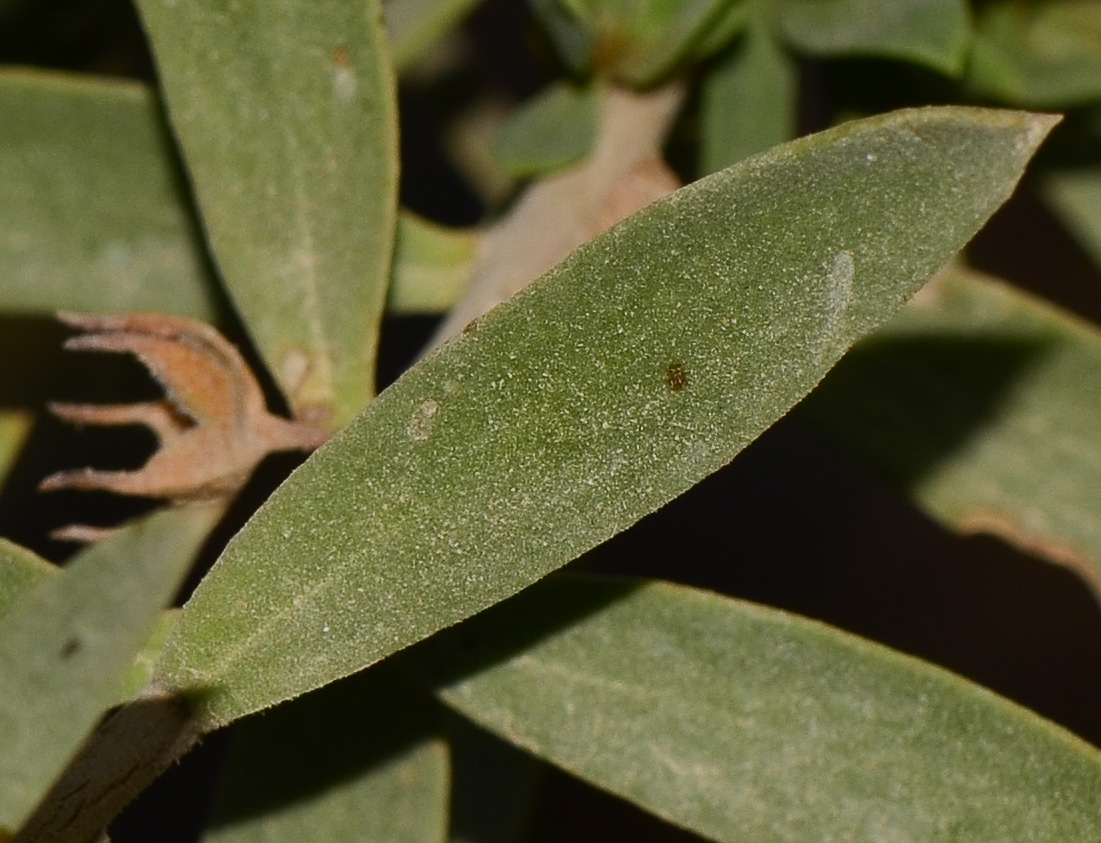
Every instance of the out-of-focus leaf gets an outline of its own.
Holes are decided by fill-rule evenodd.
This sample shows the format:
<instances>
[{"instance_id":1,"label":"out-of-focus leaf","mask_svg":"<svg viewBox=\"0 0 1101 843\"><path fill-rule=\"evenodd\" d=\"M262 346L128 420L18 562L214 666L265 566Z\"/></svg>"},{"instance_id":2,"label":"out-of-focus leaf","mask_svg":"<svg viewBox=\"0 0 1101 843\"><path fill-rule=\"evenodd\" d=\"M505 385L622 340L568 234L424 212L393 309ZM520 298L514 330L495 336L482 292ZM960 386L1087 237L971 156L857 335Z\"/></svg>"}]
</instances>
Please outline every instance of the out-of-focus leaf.
<instances>
[{"instance_id":1,"label":"out-of-focus leaf","mask_svg":"<svg viewBox=\"0 0 1101 843\"><path fill-rule=\"evenodd\" d=\"M443 701L508 740L667 819L714 840L819 843L823 841L966 841L977 843L1097 840L1101 753L1038 716L942 670L823 625L782 612L678 586L558 576L411 651L415 665L439 684Z\"/></svg>"},{"instance_id":2,"label":"out-of-focus leaf","mask_svg":"<svg viewBox=\"0 0 1101 843\"><path fill-rule=\"evenodd\" d=\"M700 173L709 174L790 139L795 134L798 100L798 73L793 60L774 38L766 25L759 24L750 26L739 41L717 60L704 77L701 93Z\"/></svg>"},{"instance_id":3,"label":"out-of-focus leaf","mask_svg":"<svg viewBox=\"0 0 1101 843\"><path fill-rule=\"evenodd\" d=\"M523 106L505 125L493 141L493 152L501 168L513 178L527 178L547 173L582 159L590 152L596 139L598 119L598 96L595 87L581 88L568 83L559 83L551 86Z\"/></svg>"},{"instance_id":4,"label":"out-of-focus leaf","mask_svg":"<svg viewBox=\"0 0 1101 843\"><path fill-rule=\"evenodd\" d=\"M25 591L0 622L0 747L0 828L13 833L25 820L106 709L115 701L124 676L163 608L173 594L212 522L209 507L160 513L131 526L83 553L56 576L47 578Z\"/></svg>"},{"instance_id":5,"label":"out-of-focus leaf","mask_svg":"<svg viewBox=\"0 0 1101 843\"><path fill-rule=\"evenodd\" d=\"M322 419L325 427L336 429L358 412L372 395L379 321L385 300L396 215L396 123L393 82L377 0L300 2L293 0L192 0L182 2L138 1L152 43L173 126L180 141L214 253L230 293L262 355L299 418Z\"/></svg>"},{"instance_id":6,"label":"out-of-focus leaf","mask_svg":"<svg viewBox=\"0 0 1101 843\"><path fill-rule=\"evenodd\" d=\"M31 551L0 537L0 621L4 618L12 608L16 606L20 598L33 587L46 579L57 571L56 567L42 559Z\"/></svg>"},{"instance_id":7,"label":"out-of-focus leaf","mask_svg":"<svg viewBox=\"0 0 1101 843\"><path fill-rule=\"evenodd\" d=\"M1056 0L1042 3L1000 2L985 4L977 20L972 55L968 70L968 80L977 92L1017 105L1045 108L1059 108L1101 98L1101 5L1093 0Z\"/></svg>"},{"instance_id":8,"label":"out-of-focus leaf","mask_svg":"<svg viewBox=\"0 0 1101 843\"><path fill-rule=\"evenodd\" d=\"M779 0L779 21L784 34L793 46L812 55L834 56L854 54L895 58L922 64L951 76L962 74L971 36L970 12L966 0L788 0Z\"/></svg>"},{"instance_id":9,"label":"out-of-focus leaf","mask_svg":"<svg viewBox=\"0 0 1101 843\"><path fill-rule=\"evenodd\" d=\"M33 420L32 414L26 411L16 410L0 409L0 483L2 483L16 459L29 431Z\"/></svg>"},{"instance_id":10,"label":"out-of-focus leaf","mask_svg":"<svg viewBox=\"0 0 1101 843\"><path fill-rule=\"evenodd\" d=\"M993 532L1034 553L1074 567L1101 593L1101 444L1097 436L1101 409L1101 332L1021 292L972 273L957 270L937 280L889 324L856 347L804 406L804 412L832 439L906 489L937 519L963 532Z\"/></svg>"},{"instance_id":11,"label":"out-of-focus leaf","mask_svg":"<svg viewBox=\"0 0 1101 843\"><path fill-rule=\"evenodd\" d=\"M158 680L167 690L205 688L200 715L210 727L329 683L511 595L640 519L725 464L810 390L854 341L883 321L966 242L1013 188L1026 162L1055 119L1017 112L949 108L904 111L852 123L778 147L659 200L574 252L565 262L416 365L296 471L239 532L189 601L158 669Z\"/></svg>"},{"instance_id":12,"label":"out-of-focus leaf","mask_svg":"<svg viewBox=\"0 0 1101 843\"><path fill-rule=\"evenodd\" d=\"M442 227L407 212L399 217L393 267L393 275L388 295L387 308L391 313L437 313L445 311L456 303L470 280L480 236L476 231Z\"/></svg>"},{"instance_id":13,"label":"out-of-focus leaf","mask_svg":"<svg viewBox=\"0 0 1101 843\"><path fill-rule=\"evenodd\" d=\"M215 286L172 143L155 97L138 84L83 79L34 71L0 70L0 265L0 308L7 312L52 313L61 308L87 312L164 311L211 320L216 316Z\"/></svg>"},{"instance_id":14,"label":"out-of-focus leaf","mask_svg":"<svg viewBox=\"0 0 1101 843\"><path fill-rule=\"evenodd\" d=\"M437 733L439 712L433 700L394 669L380 666L243 722L238 729L210 830L203 839L209 843L299 843L304 840L331 843L366 843L371 840L392 843L443 843L447 832L449 771L447 746Z\"/></svg>"},{"instance_id":15,"label":"out-of-focus leaf","mask_svg":"<svg viewBox=\"0 0 1101 843\"><path fill-rule=\"evenodd\" d=\"M450 843L517 843L522 840L535 804L542 765L537 759L459 716L453 715L448 718L448 735L452 763L451 822Z\"/></svg>"},{"instance_id":16,"label":"out-of-focus leaf","mask_svg":"<svg viewBox=\"0 0 1101 843\"><path fill-rule=\"evenodd\" d=\"M1046 176L1041 184L1042 195L1049 206L1060 218L1086 252L1101 266L1101 167L1082 170L1072 170L1056 172Z\"/></svg>"},{"instance_id":17,"label":"out-of-focus leaf","mask_svg":"<svg viewBox=\"0 0 1101 843\"><path fill-rule=\"evenodd\" d=\"M534 10L558 48L564 60L579 71L593 71L634 87L649 86L661 81L681 63L694 54L694 48L712 34L713 27L719 26L731 37L739 20L731 11L731 6L744 4L743 0L573 0L530 0ZM707 39L708 47L714 48L714 43Z\"/></svg>"},{"instance_id":18,"label":"out-of-focus leaf","mask_svg":"<svg viewBox=\"0 0 1101 843\"><path fill-rule=\"evenodd\" d=\"M395 68L400 71L407 69L428 52L441 36L458 23L478 4L481 0L382 0L382 5L391 54Z\"/></svg>"}]
</instances>

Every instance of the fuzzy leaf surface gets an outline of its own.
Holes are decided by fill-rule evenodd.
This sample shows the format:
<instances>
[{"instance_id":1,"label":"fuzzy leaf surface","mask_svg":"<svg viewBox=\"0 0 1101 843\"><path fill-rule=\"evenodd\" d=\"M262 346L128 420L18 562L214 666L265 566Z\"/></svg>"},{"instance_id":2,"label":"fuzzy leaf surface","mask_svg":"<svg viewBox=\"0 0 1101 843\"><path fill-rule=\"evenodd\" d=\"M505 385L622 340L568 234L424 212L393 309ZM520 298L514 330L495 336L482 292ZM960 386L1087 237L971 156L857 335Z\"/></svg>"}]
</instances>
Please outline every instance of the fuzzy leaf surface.
<instances>
[{"instance_id":1,"label":"fuzzy leaf surface","mask_svg":"<svg viewBox=\"0 0 1101 843\"><path fill-rule=\"evenodd\" d=\"M199 508L158 513L82 553L60 573L31 586L0 621L0 743L0 830L14 831L24 821L107 708L114 703L123 679L163 608L169 602L210 525L209 511Z\"/></svg>"},{"instance_id":2,"label":"fuzzy leaf surface","mask_svg":"<svg viewBox=\"0 0 1101 843\"><path fill-rule=\"evenodd\" d=\"M58 569L29 550L7 540L0 538L0 620L4 617L15 607L22 596L39 583L56 573Z\"/></svg>"},{"instance_id":3,"label":"fuzzy leaf surface","mask_svg":"<svg viewBox=\"0 0 1101 843\"><path fill-rule=\"evenodd\" d=\"M292 0L251 0L228 4L218 0L166 3L161 0L142 0L138 4L154 50L173 127L180 142L214 254L229 291L263 357L299 417L319 418L332 430L349 420L372 396L379 321L385 298L396 215L396 124L394 87L378 0L299 2Z\"/></svg>"},{"instance_id":4,"label":"fuzzy leaf surface","mask_svg":"<svg viewBox=\"0 0 1101 843\"><path fill-rule=\"evenodd\" d=\"M297 470L233 540L191 599L165 652L158 680L169 689L206 688L202 717L211 727L350 674L525 587L642 518L722 466L806 394L854 341L886 319L970 238L1012 189L1031 154L1054 121L1050 117L976 109L929 109L896 113L850 124L784 145L673 193L584 245L558 267L420 362Z\"/></svg>"},{"instance_id":5,"label":"fuzzy leaf surface","mask_svg":"<svg viewBox=\"0 0 1101 843\"><path fill-rule=\"evenodd\" d=\"M381 666L243 722L235 740L205 843L299 843L305 839L338 843L385 841L392 843L442 843L447 839L449 770L447 746L438 732L439 710L429 695L393 668Z\"/></svg>"},{"instance_id":6,"label":"fuzzy leaf surface","mask_svg":"<svg viewBox=\"0 0 1101 843\"><path fill-rule=\"evenodd\" d=\"M1096 840L1100 828L1101 752L1035 715L943 670L808 619L676 585L558 576L411 651L412 663L438 683L443 701L510 741L679 825L723 843L819 843L823 841L967 841L986 843Z\"/></svg>"},{"instance_id":7,"label":"fuzzy leaf surface","mask_svg":"<svg viewBox=\"0 0 1101 843\"><path fill-rule=\"evenodd\" d=\"M957 269L934 283L881 330L859 344L801 408L819 429L852 454L909 492L933 517L962 532L992 532L1026 550L1077 570L1101 597L1101 446L1097 425L1101 414L1101 331L1052 306L987 277Z\"/></svg>"},{"instance_id":8,"label":"fuzzy leaf surface","mask_svg":"<svg viewBox=\"0 0 1101 843\"><path fill-rule=\"evenodd\" d=\"M839 55L858 54L898 58L919 63L951 76L962 73L970 41L970 12L965 0L814 0L779 0L780 22L785 36L794 47L815 55Z\"/></svg>"},{"instance_id":9,"label":"fuzzy leaf surface","mask_svg":"<svg viewBox=\"0 0 1101 843\"><path fill-rule=\"evenodd\" d=\"M129 83L82 79L36 71L0 70L0 221L0 308L9 313L51 313L64 308L89 312L162 311L211 320L217 315L216 288L176 154L156 98L144 87Z\"/></svg>"}]
</instances>

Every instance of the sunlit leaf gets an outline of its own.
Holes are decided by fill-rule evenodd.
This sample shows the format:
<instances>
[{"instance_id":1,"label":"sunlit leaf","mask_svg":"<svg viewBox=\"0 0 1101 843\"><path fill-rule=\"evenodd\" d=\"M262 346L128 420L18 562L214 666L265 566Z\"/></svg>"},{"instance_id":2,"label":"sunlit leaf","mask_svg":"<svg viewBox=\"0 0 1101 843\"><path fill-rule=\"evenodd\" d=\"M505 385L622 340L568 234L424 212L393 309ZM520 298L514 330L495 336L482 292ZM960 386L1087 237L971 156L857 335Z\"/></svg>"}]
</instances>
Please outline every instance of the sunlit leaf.
<instances>
[{"instance_id":1,"label":"sunlit leaf","mask_svg":"<svg viewBox=\"0 0 1101 843\"><path fill-rule=\"evenodd\" d=\"M391 667L366 672L243 722L237 732L206 843L300 843L305 840L332 843L442 843L447 839L449 770L447 747L437 732L439 713L430 698Z\"/></svg>"},{"instance_id":2,"label":"sunlit leaf","mask_svg":"<svg viewBox=\"0 0 1101 843\"><path fill-rule=\"evenodd\" d=\"M231 295L263 357L300 418L320 419L333 430L357 413L372 395L379 318L384 304L396 216L396 123L393 82L377 0L350 3L328 0L305 4L291 0L252 0L227 4L218 0L191 0L179 3L145 0L138 2L155 53L172 123L181 144L213 251Z\"/></svg>"},{"instance_id":3,"label":"sunlit leaf","mask_svg":"<svg viewBox=\"0 0 1101 843\"><path fill-rule=\"evenodd\" d=\"M780 0L779 9L783 33L792 45L803 51L816 55L833 56L853 54L897 58L922 64L951 76L962 73L970 41L970 13L966 0L792 0Z\"/></svg>"},{"instance_id":4,"label":"sunlit leaf","mask_svg":"<svg viewBox=\"0 0 1101 843\"><path fill-rule=\"evenodd\" d=\"M817 843L821 841L966 840L972 843L1096 840L1101 783L1101 752L1039 717L949 673L823 625L782 612L679 586L558 576L413 650L412 663L438 683L445 702L508 740L664 818L715 840Z\"/></svg>"},{"instance_id":5,"label":"sunlit leaf","mask_svg":"<svg viewBox=\"0 0 1101 843\"><path fill-rule=\"evenodd\" d=\"M934 517L963 532L991 532L1035 553L1080 571L1101 597L1101 441L1097 438L1101 407L1101 331L1034 298L987 278L959 270L938 279L884 328L858 345L803 407L807 414L830 438L910 492Z\"/></svg>"},{"instance_id":6,"label":"sunlit leaf","mask_svg":"<svg viewBox=\"0 0 1101 843\"><path fill-rule=\"evenodd\" d=\"M579 88L564 82L550 87L527 103L509 120L494 140L493 152L502 170L516 178L527 178L549 172L580 160L589 153L596 139L598 116L598 95L594 88Z\"/></svg>"},{"instance_id":7,"label":"sunlit leaf","mask_svg":"<svg viewBox=\"0 0 1101 843\"><path fill-rule=\"evenodd\" d=\"M0 622L0 747L0 829L14 830L22 824L106 709L114 703L122 680L165 604L169 601L211 524L210 510L197 508L158 513L84 552L56 576L44 579L24 592Z\"/></svg>"},{"instance_id":8,"label":"sunlit leaf","mask_svg":"<svg viewBox=\"0 0 1101 843\"><path fill-rule=\"evenodd\" d=\"M798 73L794 60L776 40L765 24L750 25L742 37L710 67L704 79L701 94L700 173L709 174L790 139L795 134L798 103Z\"/></svg>"},{"instance_id":9,"label":"sunlit leaf","mask_svg":"<svg viewBox=\"0 0 1101 843\"><path fill-rule=\"evenodd\" d=\"M1101 5L1091 0L1056 0L1042 3L1002 2L984 4L976 24L975 40L967 80L979 92L1012 104L1043 108L1058 108L1101 98Z\"/></svg>"},{"instance_id":10,"label":"sunlit leaf","mask_svg":"<svg viewBox=\"0 0 1101 843\"><path fill-rule=\"evenodd\" d=\"M382 6L391 53L396 70L405 70L426 54L444 33L454 26L482 0L382 0Z\"/></svg>"},{"instance_id":11,"label":"sunlit leaf","mask_svg":"<svg viewBox=\"0 0 1101 843\"><path fill-rule=\"evenodd\" d=\"M0 484L7 475L15 461L30 431L33 419L31 412L19 410L0 409Z\"/></svg>"},{"instance_id":12,"label":"sunlit leaf","mask_svg":"<svg viewBox=\"0 0 1101 843\"><path fill-rule=\"evenodd\" d=\"M23 70L0 70L0 265L0 308L7 312L51 313L61 308L95 312L150 310L177 313L210 320L216 315L215 285L172 144L156 99L143 86Z\"/></svg>"},{"instance_id":13,"label":"sunlit leaf","mask_svg":"<svg viewBox=\"0 0 1101 843\"><path fill-rule=\"evenodd\" d=\"M975 109L925 109L858 121L774 149L663 198L580 248L565 262L414 367L295 472L234 539L188 603L157 676L167 689L204 687L200 716L212 726L347 675L518 591L643 517L725 464L812 388L853 341L879 324L960 248L1011 191L1031 153L1054 121L1050 117Z\"/></svg>"}]
</instances>

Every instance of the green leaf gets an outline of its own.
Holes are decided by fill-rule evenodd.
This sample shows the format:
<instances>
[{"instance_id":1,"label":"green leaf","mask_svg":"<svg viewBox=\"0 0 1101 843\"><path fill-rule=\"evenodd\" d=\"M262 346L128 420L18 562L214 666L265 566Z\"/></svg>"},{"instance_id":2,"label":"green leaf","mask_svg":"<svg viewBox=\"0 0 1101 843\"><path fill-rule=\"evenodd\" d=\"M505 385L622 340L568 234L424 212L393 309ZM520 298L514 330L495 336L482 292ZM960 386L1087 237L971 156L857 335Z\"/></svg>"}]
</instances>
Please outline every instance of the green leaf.
<instances>
[{"instance_id":1,"label":"green leaf","mask_svg":"<svg viewBox=\"0 0 1101 843\"><path fill-rule=\"evenodd\" d=\"M117 699L120 703L135 697L152 681L154 669L169 635L174 628L179 616L178 610L169 609L159 616L141 648L135 656L123 680Z\"/></svg>"},{"instance_id":2,"label":"green leaf","mask_svg":"<svg viewBox=\"0 0 1101 843\"><path fill-rule=\"evenodd\" d=\"M0 70L0 236L0 308L6 312L49 313L62 309L96 312L157 311L176 313L211 320L217 315L216 288L171 141L156 100L145 88L129 83L92 80L24 70Z\"/></svg>"},{"instance_id":3,"label":"green leaf","mask_svg":"<svg viewBox=\"0 0 1101 843\"><path fill-rule=\"evenodd\" d=\"M470 280L481 235L473 230L446 228L427 221L409 212L399 215L393 265L392 281L388 292L387 309L396 314L444 312L457 302Z\"/></svg>"},{"instance_id":4,"label":"green leaf","mask_svg":"<svg viewBox=\"0 0 1101 843\"><path fill-rule=\"evenodd\" d=\"M1061 171L1046 175L1041 184L1042 194L1048 205L1059 217L1082 247L1093 259L1097 265L1101 267L1101 167L1088 169Z\"/></svg>"},{"instance_id":5,"label":"green leaf","mask_svg":"<svg viewBox=\"0 0 1101 843\"><path fill-rule=\"evenodd\" d=\"M814 55L831 56L857 54L895 58L918 63L950 76L958 76L963 72L971 35L970 13L966 0L789 0L779 0L779 14L782 30L789 42L798 49Z\"/></svg>"},{"instance_id":6,"label":"green leaf","mask_svg":"<svg viewBox=\"0 0 1101 843\"><path fill-rule=\"evenodd\" d=\"M411 651L415 665L439 684L443 701L510 741L666 819L715 840L814 843L821 841L1082 841L1098 839L1101 752L1027 711L940 669L815 622L770 609L684 587L558 576Z\"/></svg>"},{"instance_id":7,"label":"green leaf","mask_svg":"<svg viewBox=\"0 0 1101 843\"><path fill-rule=\"evenodd\" d=\"M750 25L740 40L718 59L704 77L701 92L700 172L709 174L790 139L795 135L798 105L798 71L793 60L764 24Z\"/></svg>"},{"instance_id":8,"label":"green leaf","mask_svg":"<svg viewBox=\"0 0 1101 843\"><path fill-rule=\"evenodd\" d=\"M165 652L158 680L168 688L205 687L201 717L214 726L345 676L518 591L643 517L726 463L810 390L852 342L880 323L961 247L1011 191L1031 153L1054 122L1052 117L975 109L924 109L853 122L772 150L665 197L580 248L554 270L419 363L294 473L232 541L191 599Z\"/></svg>"},{"instance_id":9,"label":"green leaf","mask_svg":"<svg viewBox=\"0 0 1101 843\"><path fill-rule=\"evenodd\" d=\"M709 50L717 46L707 38L718 25L730 38L741 18L731 14L730 7L745 5L741 0L569 0L531 0L531 4L567 63L580 71L591 70L633 87L647 87L664 80L680 64L695 54L694 47L705 41Z\"/></svg>"},{"instance_id":10,"label":"green leaf","mask_svg":"<svg viewBox=\"0 0 1101 843\"><path fill-rule=\"evenodd\" d=\"M593 86L582 88L565 82L552 85L521 107L510 119L495 138L492 147L497 162L508 175L521 179L545 174L581 160L590 152L596 140L598 119L598 94Z\"/></svg>"},{"instance_id":11,"label":"green leaf","mask_svg":"<svg viewBox=\"0 0 1101 843\"><path fill-rule=\"evenodd\" d=\"M23 410L5 409L0 409L0 483L5 479L15 462L30 431L34 419L30 412Z\"/></svg>"},{"instance_id":12,"label":"green leaf","mask_svg":"<svg viewBox=\"0 0 1101 843\"><path fill-rule=\"evenodd\" d=\"M439 713L430 696L410 685L396 669L382 666L243 722L237 732L210 830L203 839L208 843L270 843L386 841L390 843L441 843L447 838L449 769L447 747L436 732Z\"/></svg>"},{"instance_id":13,"label":"green leaf","mask_svg":"<svg viewBox=\"0 0 1101 843\"><path fill-rule=\"evenodd\" d=\"M805 404L803 410L828 437L905 489L935 518L963 532L993 532L1040 556L1069 565L1085 577L1101 597L1101 442L1098 438L1101 392L1092 386L1101 383L1101 331L1041 301L988 278L958 270L937 280L889 324L856 347Z\"/></svg>"},{"instance_id":14,"label":"green leaf","mask_svg":"<svg viewBox=\"0 0 1101 843\"><path fill-rule=\"evenodd\" d=\"M115 702L121 682L165 604L170 600L212 523L209 507L163 512L131 526L83 553L55 577L47 577L28 589L0 622L0 747L0 831L14 832L23 822L108 707Z\"/></svg>"},{"instance_id":15,"label":"green leaf","mask_svg":"<svg viewBox=\"0 0 1101 843\"><path fill-rule=\"evenodd\" d=\"M19 599L31 589L57 571L56 567L24 548L0 537L0 621L18 604Z\"/></svg>"},{"instance_id":16,"label":"green leaf","mask_svg":"<svg viewBox=\"0 0 1101 843\"><path fill-rule=\"evenodd\" d=\"M1092 0L1057 0L1046 3L1001 2L985 4L977 22L972 56L968 71L968 81L977 92L1012 104L1043 108L1065 107L1101 98L1101 6Z\"/></svg>"},{"instance_id":17,"label":"green leaf","mask_svg":"<svg viewBox=\"0 0 1101 843\"><path fill-rule=\"evenodd\" d=\"M440 37L462 20L481 0L381 0L392 58L395 68L400 71L408 69L434 46Z\"/></svg>"},{"instance_id":18,"label":"green leaf","mask_svg":"<svg viewBox=\"0 0 1101 843\"><path fill-rule=\"evenodd\" d=\"M139 0L139 6L153 46L172 123L179 138L215 256L230 293L262 355L298 417L316 418L334 430L358 412L372 395L379 319L384 304L396 216L396 121L393 82L377 0L300 2L292 0L190 1Z\"/></svg>"}]
</instances>

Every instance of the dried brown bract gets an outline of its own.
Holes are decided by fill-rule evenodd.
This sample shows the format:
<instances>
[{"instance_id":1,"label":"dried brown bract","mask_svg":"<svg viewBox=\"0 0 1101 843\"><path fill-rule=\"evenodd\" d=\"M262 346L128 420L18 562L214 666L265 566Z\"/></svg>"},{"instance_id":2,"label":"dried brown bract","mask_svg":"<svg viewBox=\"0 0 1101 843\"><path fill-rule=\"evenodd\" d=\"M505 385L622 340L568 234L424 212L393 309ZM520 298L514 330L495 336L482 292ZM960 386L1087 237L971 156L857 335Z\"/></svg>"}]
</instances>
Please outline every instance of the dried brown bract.
<instances>
[{"instance_id":1,"label":"dried brown bract","mask_svg":"<svg viewBox=\"0 0 1101 843\"><path fill-rule=\"evenodd\" d=\"M94 315L61 313L58 319L83 333L67 340L66 349L129 353L140 360L164 389L165 397L158 401L118 405L51 404L53 414L76 424L118 425L142 424L153 430L160 443L157 451L142 468L134 471L102 471L90 468L59 472L45 479L39 487L44 491L64 489L97 490L183 501L227 499L243 485L259 462L269 453L287 450L310 450L321 445L326 435L304 424L269 414L260 387L239 352L212 327L197 320L161 314Z\"/></svg>"}]
</instances>

